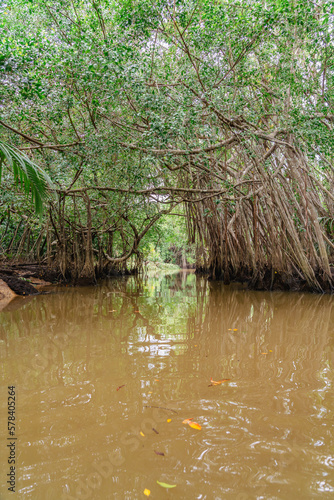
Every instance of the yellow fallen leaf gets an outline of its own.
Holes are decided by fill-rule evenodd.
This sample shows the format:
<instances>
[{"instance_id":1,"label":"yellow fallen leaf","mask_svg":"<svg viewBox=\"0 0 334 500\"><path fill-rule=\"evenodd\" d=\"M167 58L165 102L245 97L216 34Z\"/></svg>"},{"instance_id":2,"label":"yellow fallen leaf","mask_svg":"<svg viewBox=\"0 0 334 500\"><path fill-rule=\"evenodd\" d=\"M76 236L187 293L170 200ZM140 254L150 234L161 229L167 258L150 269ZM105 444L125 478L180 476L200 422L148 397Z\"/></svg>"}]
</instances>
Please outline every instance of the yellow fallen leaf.
<instances>
[{"instance_id":1,"label":"yellow fallen leaf","mask_svg":"<svg viewBox=\"0 0 334 500\"><path fill-rule=\"evenodd\" d=\"M233 331L238 331L238 329L233 329Z\"/></svg>"},{"instance_id":2,"label":"yellow fallen leaf","mask_svg":"<svg viewBox=\"0 0 334 500\"><path fill-rule=\"evenodd\" d=\"M269 352L274 352L271 350L269 350Z\"/></svg>"},{"instance_id":3,"label":"yellow fallen leaf","mask_svg":"<svg viewBox=\"0 0 334 500\"><path fill-rule=\"evenodd\" d=\"M186 419L182 422L184 424L188 424L191 420L192 422L193 418L190 418Z\"/></svg>"},{"instance_id":4,"label":"yellow fallen leaf","mask_svg":"<svg viewBox=\"0 0 334 500\"><path fill-rule=\"evenodd\" d=\"M260 353L263 355L267 355L269 353L265 352Z\"/></svg>"},{"instance_id":5,"label":"yellow fallen leaf","mask_svg":"<svg viewBox=\"0 0 334 500\"><path fill-rule=\"evenodd\" d=\"M153 392L154 391L149 391L148 394L152 394Z\"/></svg>"},{"instance_id":6,"label":"yellow fallen leaf","mask_svg":"<svg viewBox=\"0 0 334 500\"><path fill-rule=\"evenodd\" d=\"M202 426L201 428L201 425L195 422L189 422L189 426L193 428L193 429L200 430L201 430Z\"/></svg>"},{"instance_id":7,"label":"yellow fallen leaf","mask_svg":"<svg viewBox=\"0 0 334 500\"><path fill-rule=\"evenodd\" d=\"M171 419L167 419L167 423L170 423L171 421Z\"/></svg>"},{"instance_id":8,"label":"yellow fallen leaf","mask_svg":"<svg viewBox=\"0 0 334 500\"><path fill-rule=\"evenodd\" d=\"M159 379L155 379L155 381L161 381Z\"/></svg>"},{"instance_id":9,"label":"yellow fallen leaf","mask_svg":"<svg viewBox=\"0 0 334 500\"><path fill-rule=\"evenodd\" d=\"M140 435L144 437L145 437L145 434L141 431L140 430Z\"/></svg>"},{"instance_id":10,"label":"yellow fallen leaf","mask_svg":"<svg viewBox=\"0 0 334 500\"><path fill-rule=\"evenodd\" d=\"M146 497L150 496L150 492L151 494L150 490L149 490L145 488L144 492L143 492L145 496L148 496Z\"/></svg>"}]
</instances>

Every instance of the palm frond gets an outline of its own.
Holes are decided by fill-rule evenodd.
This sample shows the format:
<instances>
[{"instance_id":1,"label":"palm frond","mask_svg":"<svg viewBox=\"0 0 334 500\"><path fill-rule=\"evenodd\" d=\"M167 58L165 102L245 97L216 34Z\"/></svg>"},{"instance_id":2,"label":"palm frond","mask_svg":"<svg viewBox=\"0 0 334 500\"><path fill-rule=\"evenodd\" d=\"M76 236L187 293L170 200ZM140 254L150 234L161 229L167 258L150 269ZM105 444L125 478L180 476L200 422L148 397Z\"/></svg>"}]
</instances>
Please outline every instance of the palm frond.
<instances>
[{"instance_id":1,"label":"palm frond","mask_svg":"<svg viewBox=\"0 0 334 500\"><path fill-rule=\"evenodd\" d=\"M30 192L35 206L36 213L41 214L43 211L43 201L47 196L49 189L53 188L52 181L43 169L31 161L29 157L14 147L0 140L0 183L2 175L3 166L6 161L13 173L14 177L16 183L21 185L27 196Z\"/></svg>"}]
</instances>

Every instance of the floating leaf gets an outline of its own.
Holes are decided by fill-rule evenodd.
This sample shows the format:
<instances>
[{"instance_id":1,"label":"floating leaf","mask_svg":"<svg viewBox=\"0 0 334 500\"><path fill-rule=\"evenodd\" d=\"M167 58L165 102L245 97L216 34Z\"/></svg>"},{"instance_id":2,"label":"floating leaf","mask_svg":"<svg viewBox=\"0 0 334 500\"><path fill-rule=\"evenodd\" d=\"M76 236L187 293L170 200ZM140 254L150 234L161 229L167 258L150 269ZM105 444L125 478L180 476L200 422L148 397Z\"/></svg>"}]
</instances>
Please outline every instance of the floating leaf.
<instances>
[{"instance_id":1,"label":"floating leaf","mask_svg":"<svg viewBox=\"0 0 334 500\"><path fill-rule=\"evenodd\" d=\"M265 352L260 353L263 355L267 355L269 353Z\"/></svg>"},{"instance_id":2,"label":"floating leaf","mask_svg":"<svg viewBox=\"0 0 334 500\"><path fill-rule=\"evenodd\" d=\"M144 492L143 492L145 496L148 496L146 497L150 496L150 492L151 494L150 490L149 490L145 488Z\"/></svg>"},{"instance_id":3,"label":"floating leaf","mask_svg":"<svg viewBox=\"0 0 334 500\"><path fill-rule=\"evenodd\" d=\"M200 430L202 429L201 425L195 422L189 422L189 426L193 428L193 429Z\"/></svg>"},{"instance_id":4,"label":"floating leaf","mask_svg":"<svg viewBox=\"0 0 334 500\"><path fill-rule=\"evenodd\" d=\"M208 387L219 385L225 382L231 380L229 379L223 379L219 381L215 381L211 378L210 377L211 383Z\"/></svg>"},{"instance_id":5,"label":"floating leaf","mask_svg":"<svg viewBox=\"0 0 334 500\"><path fill-rule=\"evenodd\" d=\"M171 419L167 419L167 423L170 423L171 421Z\"/></svg>"},{"instance_id":6,"label":"floating leaf","mask_svg":"<svg viewBox=\"0 0 334 500\"><path fill-rule=\"evenodd\" d=\"M154 428L151 429L157 434L159 434L159 432Z\"/></svg>"},{"instance_id":7,"label":"floating leaf","mask_svg":"<svg viewBox=\"0 0 334 500\"><path fill-rule=\"evenodd\" d=\"M140 430L140 435L144 437L145 437L145 434L141 431Z\"/></svg>"},{"instance_id":8,"label":"floating leaf","mask_svg":"<svg viewBox=\"0 0 334 500\"><path fill-rule=\"evenodd\" d=\"M156 382L161 381L159 379L155 379Z\"/></svg>"},{"instance_id":9,"label":"floating leaf","mask_svg":"<svg viewBox=\"0 0 334 500\"><path fill-rule=\"evenodd\" d=\"M189 422L193 420L193 418L190 418L186 419L181 423L185 424L189 424Z\"/></svg>"},{"instance_id":10,"label":"floating leaf","mask_svg":"<svg viewBox=\"0 0 334 500\"><path fill-rule=\"evenodd\" d=\"M156 454L160 456L164 456L166 455L162 452L161 452L154 450L155 454Z\"/></svg>"},{"instance_id":11,"label":"floating leaf","mask_svg":"<svg viewBox=\"0 0 334 500\"><path fill-rule=\"evenodd\" d=\"M157 485L158 483L161 487L169 489L169 488L173 488L177 486L178 485L171 485L163 482L157 481Z\"/></svg>"},{"instance_id":12,"label":"floating leaf","mask_svg":"<svg viewBox=\"0 0 334 500\"><path fill-rule=\"evenodd\" d=\"M126 385L127 384L124 384L120 386L116 389L118 391Z\"/></svg>"}]
</instances>

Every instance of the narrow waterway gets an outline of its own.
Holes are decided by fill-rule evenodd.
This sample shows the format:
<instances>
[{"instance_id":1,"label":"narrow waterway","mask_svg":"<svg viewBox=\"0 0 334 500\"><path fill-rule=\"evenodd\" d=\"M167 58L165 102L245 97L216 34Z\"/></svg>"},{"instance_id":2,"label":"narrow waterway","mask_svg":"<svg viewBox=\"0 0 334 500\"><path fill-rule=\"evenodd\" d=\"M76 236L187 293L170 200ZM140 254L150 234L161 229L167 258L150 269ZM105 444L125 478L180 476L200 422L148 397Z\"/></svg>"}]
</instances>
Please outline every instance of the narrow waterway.
<instances>
[{"instance_id":1,"label":"narrow waterway","mask_svg":"<svg viewBox=\"0 0 334 500\"><path fill-rule=\"evenodd\" d=\"M48 294L14 301L0 316L0 448L1 499L64 500L145 499L144 489L150 490L150 499L169 499L327 499L334 497L334 393L333 389L334 351L334 297L295 293L250 292L241 288L210 282L191 273L180 274L143 279L135 278L111 279L95 287L79 288L55 288ZM7 475L9 471L7 415L8 386L15 386L16 442L16 494L8 492ZM201 426L200 430L182 422L190 418ZM177 486L169 490L159 486L158 481ZM229 380L215 385L213 381Z\"/></svg>"}]
</instances>

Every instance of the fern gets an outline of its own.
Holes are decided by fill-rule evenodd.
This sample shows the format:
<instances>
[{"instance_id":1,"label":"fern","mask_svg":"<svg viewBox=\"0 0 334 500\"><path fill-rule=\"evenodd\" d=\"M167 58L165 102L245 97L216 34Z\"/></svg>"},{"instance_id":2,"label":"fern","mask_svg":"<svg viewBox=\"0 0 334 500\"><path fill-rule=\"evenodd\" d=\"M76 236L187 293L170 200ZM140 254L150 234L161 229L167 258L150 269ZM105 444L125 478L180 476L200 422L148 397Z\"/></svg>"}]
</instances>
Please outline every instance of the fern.
<instances>
[{"instance_id":1,"label":"fern","mask_svg":"<svg viewBox=\"0 0 334 500\"><path fill-rule=\"evenodd\" d=\"M16 184L20 184L27 196L31 193L37 215L43 213L43 201L46 197L50 188L52 188L52 182L48 175L37 165L30 160L24 153L4 142L0 140L0 181L1 183L2 171L6 161L13 173Z\"/></svg>"}]
</instances>

